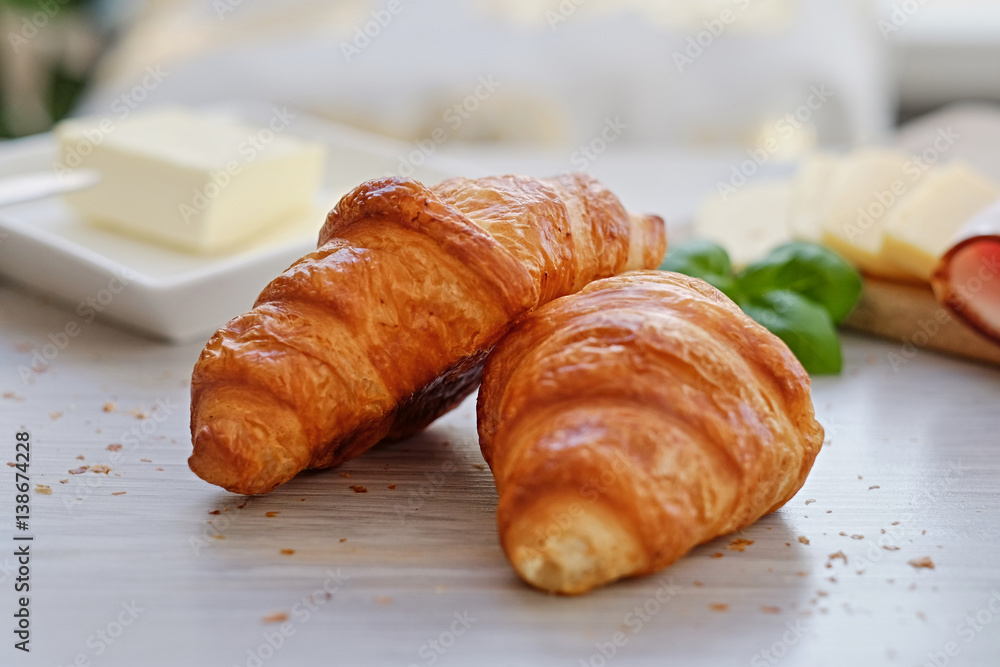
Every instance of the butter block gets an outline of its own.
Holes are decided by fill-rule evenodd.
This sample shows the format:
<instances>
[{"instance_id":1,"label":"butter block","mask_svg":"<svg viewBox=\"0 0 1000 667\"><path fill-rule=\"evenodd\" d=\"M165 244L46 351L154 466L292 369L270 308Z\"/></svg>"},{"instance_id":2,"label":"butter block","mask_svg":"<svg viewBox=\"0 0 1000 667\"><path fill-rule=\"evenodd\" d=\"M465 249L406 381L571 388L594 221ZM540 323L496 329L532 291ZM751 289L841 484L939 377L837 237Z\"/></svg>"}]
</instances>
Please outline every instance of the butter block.
<instances>
[{"instance_id":1,"label":"butter block","mask_svg":"<svg viewBox=\"0 0 1000 667\"><path fill-rule=\"evenodd\" d=\"M800 241L820 242L822 234L821 226L822 215L831 208L831 186L834 176L844 159L839 155L831 153L816 153L806 156L802 161L793 182L793 189L788 207L787 220L791 236Z\"/></svg>"},{"instance_id":2,"label":"butter block","mask_svg":"<svg viewBox=\"0 0 1000 667\"><path fill-rule=\"evenodd\" d=\"M64 195L66 201L89 223L176 248L203 253L227 251L311 208L323 175L324 147L283 133L293 116L277 109L266 123L258 127L228 116L175 108L134 115L116 123L105 118L63 121L54 132L60 147L57 169L94 169L101 175L97 187Z\"/></svg>"},{"instance_id":3,"label":"butter block","mask_svg":"<svg viewBox=\"0 0 1000 667\"><path fill-rule=\"evenodd\" d=\"M912 187L913 179L920 175L912 170L913 160L903 152L888 149L871 148L858 151L846 157L834 171L826 200L826 210L821 211L820 236L821 242L834 250L861 269L874 275L890 279L919 280L919 276L887 260L881 253L883 237L888 213Z\"/></svg>"},{"instance_id":4,"label":"butter block","mask_svg":"<svg viewBox=\"0 0 1000 667\"><path fill-rule=\"evenodd\" d=\"M1000 199L1000 186L962 161L954 161L943 167L928 172L912 191L889 212L886 223L881 254L885 259L910 271L929 281L936 266L963 225L984 209Z\"/></svg>"}]
</instances>

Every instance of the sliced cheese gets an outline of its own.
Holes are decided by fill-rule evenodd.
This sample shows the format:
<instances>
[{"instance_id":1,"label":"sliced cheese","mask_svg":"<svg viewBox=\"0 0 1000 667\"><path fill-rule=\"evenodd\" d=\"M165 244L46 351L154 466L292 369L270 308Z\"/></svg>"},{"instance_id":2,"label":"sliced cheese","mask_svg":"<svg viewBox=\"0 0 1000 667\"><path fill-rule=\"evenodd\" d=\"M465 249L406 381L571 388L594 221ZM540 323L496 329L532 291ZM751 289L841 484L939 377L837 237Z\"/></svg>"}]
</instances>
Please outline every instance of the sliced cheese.
<instances>
[{"instance_id":1,"label":"sliced cheese","mask_svg":"<svg viewBox=\"0 0 1000 667\"><path fill-rule=\"evenodd\" d=\"M767 252L792 239L788 230L787 213L793 189L792 183L784 179L771 182L745 186L726 197L714 196L703 204L695 219L694 232L696 236L714 241L726 249L734 266L740 268L763 257Z\"/></svg>"},{"instance_id":2,"label":"sliced cheese","mask_svg":"<svg viewBox=\"0 0 1000 667\"><path fill-rule=\"evenodd\" d=\"M840 155L832 153L814 153L805 157L798 169L788 210L788 223L791 235L798 240L815 242L819 242L822 236L821 224L823 215L831 206L831 185L836 171L844 160Z\"/></svg>"},{"instance_id":3,"label":"sliced cheese","mask_svg":"<svg viewBox=\"0 0 1000 667\"><path fill-rule=\"evenodd\" d=\"M1000 198L1000 186L965 163L955 160L944 167L928 172L907 196L902 199L888 214L880 253L883 258L916 274L928 282L940 259L949 248L954 237L965 223Z\"/></svg>"},{"instance_id":4,"label":"sliced cheese","mask_svg":"<svg viewBox=\"0 0 1000 667\"><path fill-rule=\"evenodd\" d=\"M824 199L827 207L820 214L821 241L861 269L873 275L893 279L920 279L915 274L887 260L881 255L882 241L888 213L910 189L915 178L910 157L899 151L877 148L858 150L844 159L834 171L828 195Z\"/></svg>"},{"instance_id":5,"label":"sliced cheese","mask_svg":"<svg viewBox=\"0 0 1000 667\"><path fill-rule=\"evenodd\" d=\"M116 123L104 118L66 121L54 131L61 149L57 168L97 170L101 180L96 187L66 195L66 200L88 222L147 240L190 251L214 252L227 250L312 208L323 170L324 148L283 133L292 116L278 111L260 127L221 115L178 109L165 109L131 116Z\"/></svg>"}]
</instances>

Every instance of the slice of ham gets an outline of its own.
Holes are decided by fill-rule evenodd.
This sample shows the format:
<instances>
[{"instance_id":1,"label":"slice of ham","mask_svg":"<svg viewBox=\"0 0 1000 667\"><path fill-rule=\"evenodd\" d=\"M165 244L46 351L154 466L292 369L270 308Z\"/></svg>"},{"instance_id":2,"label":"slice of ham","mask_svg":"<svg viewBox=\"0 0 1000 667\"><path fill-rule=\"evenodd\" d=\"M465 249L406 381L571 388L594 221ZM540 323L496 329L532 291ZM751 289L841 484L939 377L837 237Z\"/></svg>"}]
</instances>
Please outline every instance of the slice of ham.
<instances>
[{"instance_id":1,"label":"slice of ham","mask_svg":"<svg viewBox=\"0 0 1000 667\"><path fill-rule=\"evenodd\" d=\"M973 217L963 228L950 249L945 253L932 276L931 282L937 299L959 318L1000 346L1000 201Z\"/></svg>"}]
</instances>

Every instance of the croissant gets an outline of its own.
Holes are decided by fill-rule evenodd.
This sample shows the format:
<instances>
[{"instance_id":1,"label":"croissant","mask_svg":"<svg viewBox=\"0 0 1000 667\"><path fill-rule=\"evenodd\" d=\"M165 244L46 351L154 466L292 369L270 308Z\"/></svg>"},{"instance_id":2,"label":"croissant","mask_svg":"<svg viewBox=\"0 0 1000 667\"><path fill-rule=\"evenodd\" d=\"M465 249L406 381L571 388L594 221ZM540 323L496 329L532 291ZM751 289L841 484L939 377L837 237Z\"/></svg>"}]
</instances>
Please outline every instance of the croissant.
<instances>
[{"instance_id":1,"label":"croissant","mask_svg":"<svg viewBox=\"0 0 1000 667\"><path fill-rule=\"evenodd\" d=\"M577 594L619 578L653 572L672 563L696 545L745 526L782 506L800 489L823 442L824 431L814 417L808 375L783 342L748 317L723 294L702 281L672 273L644 271L593 282L577 294L558 299L529 315L498 344L485 363L477 407L481 450L494 475L499 497L497 520L502 548L521 579L550 593Z\"/></svg>"},{"instance_id":2,"label":"croissant","mask_svg":"<svg viewBox=\"0 0 1000 667\"><path fill-rule=\"evenodd\" d=\"M366 182L345 196L329 215L319 235L319 247L296 262L262 291L252 310L233 319L210 338L192 374L191 423L193 451L188 464L202 478L236 493L266 493L305 469L336 466L387 438L405 438L453 407L478 386L483 360L500 337L522 316L551 299L574 292L592 280L659 263L665 251L664 223L660 217L629 215L613 194L590 176L567 174L547 180L516 176L450 180L430 188L410 179L388 178Z\"/></svg>"}]
</instances>

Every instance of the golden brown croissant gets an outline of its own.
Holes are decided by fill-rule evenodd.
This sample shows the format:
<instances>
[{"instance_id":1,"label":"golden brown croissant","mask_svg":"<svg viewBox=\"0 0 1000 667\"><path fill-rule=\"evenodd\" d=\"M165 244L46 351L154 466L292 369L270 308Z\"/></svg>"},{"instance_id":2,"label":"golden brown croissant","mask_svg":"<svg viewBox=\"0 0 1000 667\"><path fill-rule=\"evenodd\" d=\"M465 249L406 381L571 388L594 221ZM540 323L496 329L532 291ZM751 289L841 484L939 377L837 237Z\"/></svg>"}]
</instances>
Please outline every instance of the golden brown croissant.
<instances>
[{"instance_id":1,"label":"golden brown croissant","mask_svg":"<svg viewBox=\"0 0 1000 667\"><path fill-rule=\"evenodd\" d=\"M456 405L478 385L483 360L496 341L524 314L553 298L574 292L592 280L636 268L657 266L666 248L662 218L629 215L614 195L588 175L567 175L545 180L516 176L450 180L430 189L413 180L390 178L366 182L340 200L320 233L318 249L302 258L264 289L252 310L234 319L212 336L193 370L191 424L194 450L188 464L201 478L235 492L251 494L269 492L304 469L330 467L356 456L384 438L400 438L418 431Z\"/></svg>"},{"instance_id":2,"label":"golden brown croissant","mask_svg":"<svg viewBox=\"0 0 1000 667\"><path fill-rule=\"evenodd\" d=\"M801 487L823 442L823 429L814 418L809 377L787 347L706 282L672 273L644 271L593 282L575 295L556 300L529 315L499 343L486 361L478 405L480 443L485 460L491 465L499 493L498 524L501 545L516 571L527 582L546 591L575 594L622 577L653 572L670 564L698 544L746 526L787 502Z\"/></svg>"}]
</instances>

